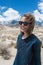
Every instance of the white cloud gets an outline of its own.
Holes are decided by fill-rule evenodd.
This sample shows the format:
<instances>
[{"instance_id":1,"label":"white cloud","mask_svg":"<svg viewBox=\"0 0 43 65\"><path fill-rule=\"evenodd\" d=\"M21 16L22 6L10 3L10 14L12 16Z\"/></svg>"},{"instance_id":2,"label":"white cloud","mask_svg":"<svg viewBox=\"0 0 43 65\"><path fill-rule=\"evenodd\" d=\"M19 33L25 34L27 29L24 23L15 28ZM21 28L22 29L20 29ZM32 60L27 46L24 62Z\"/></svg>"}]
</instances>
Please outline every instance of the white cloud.
<instances>
[{"instance_id":1,"label":"white cloud","mask_svg":"<svg viewBox=\"0 0 43 65\"><path fill-rule=\"evenodd\" d=\"M0 21L4 21L4 17L0 15Z\"/></svg>"},{"instance_id":2,"label":"white cloud","mask_svg":"<svg viewBox=\"0 0 43 65\"><path fill-rule=\"evenodd\" d=\"M3 23L4 20L5 22L9 22L13 20L19 20L21 16L20 15L19 12L17 10L15 10L12 8L8 8L5 12L4 11L2 13L0 13L0 22L2 22ZM0 7L0 10L3 10L5 7L3 7L2 8ZM1 15L2 14L2 15Z\"/></svg>"},{"instance_id":3,"label":"white cloud","mask_svg":"<svg viewBox=\"0 0 43 65\"><path fill-rule=\"evenodd\" d=\"M43 12L43 2L40 2L38 5L38 9L42 11L40 12Z\"/></svg>"},{"instance_id":4,"label":"white cloud","mask_svg":"<svg viewBox=\"0 0 43 65\"><path fill-rule=\"evenodd\" d=\"M6 20L5 19L1 14L0 16L0 24L2 24L5 22L2 22Z\"/></svg>"},{"instance_id":5,"label":"white cloud","mask_svg":"<svg viewBox=\"0 0 43 65\"><path fill-rule=\"evenodd\" d=\"M36 21L42 22L43 20L43 3L42 0L39 4L38 2L38 9L34 10L33 14L34 14Z\"/></svg>"},{"instance_id":6,"label":"white cloud","mask_svg":"<svg viewBox=\"0 0 43 65\"><path fill-rule=\"evenodd\" d=\"M41 14L37 11L39 10L35 10L34 12L35 18L38 22L39 19L39 15Z\"/></svg>"},{"instance_id":7,"label":"white cloud","mask_svg":"<svg viewBox=\"0 0 43 65\"><path fill-rule=\"evenodd\" d=\"M7 21L12 20L16 20L20 18L20 16L19 12L11 8L9 8L6 12L2 13L4 14L2 15L7 17L5 18Z\"/></svg>"},{"instance_id":8,"label":"white cloud","mask_svg":"<svg viewBox=\"0 0 43 65\"><path fill-rule=\"evenodd\" d=\"M41 22L43 19L43 14L41 14L37 9L36 11L35 9L34 14L36 21L37 21Z\"/></svg>"}]
</instances>

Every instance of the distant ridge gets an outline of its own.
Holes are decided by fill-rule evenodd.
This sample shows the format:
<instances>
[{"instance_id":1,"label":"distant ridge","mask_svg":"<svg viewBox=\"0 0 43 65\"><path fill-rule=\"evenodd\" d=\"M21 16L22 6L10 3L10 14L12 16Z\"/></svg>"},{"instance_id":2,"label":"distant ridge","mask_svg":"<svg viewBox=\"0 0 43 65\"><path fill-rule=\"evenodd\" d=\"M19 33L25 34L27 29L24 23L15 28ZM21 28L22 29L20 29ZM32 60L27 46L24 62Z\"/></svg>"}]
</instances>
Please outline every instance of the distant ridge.
<instances>
[{"instance_id":1,"label":"distant ridge","mask_svg":"<svg viewBox=\"0 0 43 65\"><path fill-rule=\"evenodd\" d=\"M19 26L19 22L15 20L10 21L8 22L9 21L4 22L6 21L1 22L0 20L0 23L2 25L4 25L12 27L14 26L18 27ZM43 20L42 22L36 21L35 24L35 26L39 26L37 27L42 26L43 26Z\"/></svg>"}]
</instances>

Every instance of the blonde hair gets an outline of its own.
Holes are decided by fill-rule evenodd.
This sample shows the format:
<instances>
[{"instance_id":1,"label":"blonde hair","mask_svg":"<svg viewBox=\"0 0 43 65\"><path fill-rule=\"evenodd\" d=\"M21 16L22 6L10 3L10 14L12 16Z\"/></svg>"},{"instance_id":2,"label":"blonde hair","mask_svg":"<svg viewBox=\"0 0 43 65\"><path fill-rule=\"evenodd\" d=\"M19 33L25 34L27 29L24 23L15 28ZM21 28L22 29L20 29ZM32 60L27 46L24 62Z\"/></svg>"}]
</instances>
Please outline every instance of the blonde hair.
<instances>
[{"instance_id":1,"label":"blonde hair","mask_svg":"<svg viewBox=\"0 0 43 65\"><path fill-rule=\"evenodd\" d=\"M25 17L27 18L25 19L30 19L28 20L35 23L35 16L31 13L27 13L25 14L20 18Z\"/></svg>"}]
</instances>

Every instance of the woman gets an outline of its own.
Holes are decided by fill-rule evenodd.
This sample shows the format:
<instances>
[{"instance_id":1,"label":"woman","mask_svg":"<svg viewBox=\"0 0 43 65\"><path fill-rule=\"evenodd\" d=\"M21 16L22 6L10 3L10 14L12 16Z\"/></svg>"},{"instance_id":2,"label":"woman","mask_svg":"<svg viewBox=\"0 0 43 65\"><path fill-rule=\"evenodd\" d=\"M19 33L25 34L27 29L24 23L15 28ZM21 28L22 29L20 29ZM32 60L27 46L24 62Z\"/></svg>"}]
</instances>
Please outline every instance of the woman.
<instances>
[{"instance_id":1,"label":"woman","mask_svg":"<svg viewBox=\"0 0 43 65\"><path fill-rule=\"evenodd\" d=\"M20 32L21 32L18 37L17 42L17 54L14 62L13 65L41 65L41 42L32 32L34 28L35 22L35 16L34 18L33 14L30 13L28 14L29 13L25 14L22 16L20 22L19 20L20 28Z\"/></svg>"}]
</instances>

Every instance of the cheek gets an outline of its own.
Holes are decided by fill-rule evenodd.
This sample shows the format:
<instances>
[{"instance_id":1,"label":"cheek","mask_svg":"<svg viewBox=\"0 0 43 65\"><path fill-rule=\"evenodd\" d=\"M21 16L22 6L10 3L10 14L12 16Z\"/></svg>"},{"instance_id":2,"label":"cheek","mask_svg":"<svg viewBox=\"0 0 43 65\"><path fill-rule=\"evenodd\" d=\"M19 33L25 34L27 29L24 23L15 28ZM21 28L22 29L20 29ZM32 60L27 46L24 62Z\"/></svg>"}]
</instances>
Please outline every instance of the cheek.
<instances>
[{"instance_id":1,"label":"cheek","mask_svg":"<svg viewBox=\"0 0 43 65\"><path fill-rule=\"evenodd\" d=\"M28 26L24 27L27 29L30 29L30 27Z\"/></svg>"},{"instance_id":2,"label":"cheek","mask_svg":"<svg viewBox=\"0 0 43 65\"><path fill-rule=\"evenodd\" d=\"M20 25L20 28L25 28L25 26L24 25Z\"/></svg>"},{"instance_id":3,"label":"cheek","mask_svg":"<svg viewBox=\"0 0 43 65\"><path fill-rule=\"evenodd\" d=\"M30 31L31 29L29 26L25 28L26 31Z\"/></svg>"},{"instance_id":4,"label":"cheek","mask_svg":"<svg viewBox=\"0 0 43 65\"><path fill-rule=\"evenodd\" d=\"M19 27L22 28L21 24Z\"/></svg>"}]
</instances>

